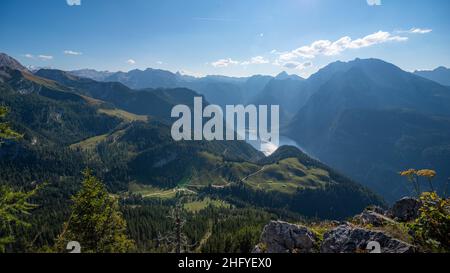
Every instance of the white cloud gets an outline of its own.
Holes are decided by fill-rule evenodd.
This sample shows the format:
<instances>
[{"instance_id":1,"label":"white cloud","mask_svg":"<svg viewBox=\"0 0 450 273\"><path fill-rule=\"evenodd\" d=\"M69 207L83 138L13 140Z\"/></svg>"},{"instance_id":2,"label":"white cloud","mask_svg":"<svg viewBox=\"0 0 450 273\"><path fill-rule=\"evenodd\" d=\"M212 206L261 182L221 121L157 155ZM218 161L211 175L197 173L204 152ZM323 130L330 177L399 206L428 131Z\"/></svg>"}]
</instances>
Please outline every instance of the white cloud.
<instances>
[{"instance_id":1,"label":"white cloud","mask_svg":"<svg viewBox=\"0 0 450 273\"><path fill-rule=\"evenodd\" d=\"M264 36L264 33L260 33L259 36L262 37Z\"/></svg>"},{"instance_id":2,"label":"white cloud","mask_svg":"<svg viewBox=\"0 0 450 273\"><path fill-rule=\"evenodd\" d=\"M275 55L279 55L287 53L288 52L282 52L275 49L274 49L270 51L270 53Z\"/></svg>"},{"instance_id":3,"label":"white cloud","mask_svg":"<svg viewBox=\"0 0 450 273\"><path fill-rule=\"evenodd\" d=\"M52 60L53 58L53 56L47 55L38 55L37 57L42 60L46 61L48 60Z\"/></svg>"},{"instance_id":4,"label":"white cloud","mask_svg":"<svg viewBox=\"0 0 450 273\"><path fill-rule=\"evenodd\" d=\"M160 65L164 64L163 63L162 61L157 61L156 63Z\"/></svg>"},{"instance_id":5,"label":"white cloud","mask_svg":"<svg viewBox=\"0 0 450 273\"><path fill-rule=\"evenodd\" d=\"M312 62L308 61L304 62L292 61L282 62L279 60L275 60L272 64L276 66L281 66L288 69L293 69L302 70L304 69L312 66Z\"/></svg>"},{"instance_id":6,"label":"white cloud","mask_svg":"<svg viewBox=\"0 0 450 273\"><path fill-rule=\"evenodd\" d=\"M306 68L312 66L312 64L311 62L307 62L301 63L302 62L290 61L292 62L287 62L283 64L283 67L290 69L296 69L301 70Z\"/></svg>"},{"instance_id":7,"label":"white cloud","mask_svg":"<svg viewBox=\"0 0 450 273\"><path fill-rule=\"evenodd\" d=\"M80 52L78 52L70 50L66 50L65 49L64 54L69 55L73 55L77 56L78 55L82 55L82 53Z\"/></svg>"},{"instance_id":8,"label":"white cloud","mask_svg":"<svg viewBox=\"0 0 450 273\"><path fill-rule=\"evenodd\" d=\"M231 65L235 65L239 64L239 62L231 59L232 58L229 58L225 59L221 59L211 63L212 66L217 67L227 67Z\"/></svg>"},{"instance_id":9,"label":"white cloud","mask_svg":"<svg viewBox=\"0 0 450 273\"><path fill-rule=\"evenodd\" d=\"M127 62L129 65L133 65L136 64L136 61L132 59L128 59Z\"/></svg>"},{"instance_id":10,"label":"white cloud","mask_svg":"<svg viewBox=\"0 0 450 273\"><path fill-rule=\"evenodd\" d=\"M412 28L408 30L403 30L397 31L397 33L401 33L418 34L426 34L432 32L432 29L413 28Z\"/></svg>"},{"instance_id":11,"label":"white cloud","mask_svg":"<svg viewBox=\"0 0 450 273\"><path fill-rule=\"evenodd\" d=\"M211 63L212 66L217 67L227 67L231 65L244 65L242 66L257 64L255 65L262 64L266 64L271 62L262 56L256 56L254 57L253 57L249 60L243 61L239 61L233 60L230 58L225 59L221 59Z\"/></svg>"},{"instance_id":12,"label":"white cloud","mask_svg":"<svg viewBox=\"0 0 450 273\"><path fill-rule=\"evenodd\" d=\"M80 6L81 4L81 0L66 0L67 4L70 6Z\"/></svg>"},{"instance_id":13,"label":"white cloud","mask_svg":"<svg viewBox=\"0 0 450 273\"><path fill-rule=\"evenodd\" d=\"M269 63L269 61L263 57L261 56L256 56L251 58L251 63L254 64L264 64Z\"/></svg>"},{"instance_id":14,"label":"white cloud","mask_svg":"<svg viewBox=\"0 0 450 273\"><path fill-rule=\"evenodd\" d=\"M426 29L414 28L410 30L410 33L413 33L424 34L432 32L432 29Z\"/></svg>"},{"instance_id":15,"label":"white cloud","mask_svg":"<svg viewBox=\"0 0 450 273\"><path fill-rule=\"evenodd\" d=\"M262 56L256 56L254 57L253 57L248 61L241 62L241 65L260 64L265 64L269 63L269 60L266 59Z\"/></svg>"},{"instance_id":16,"label":"white cloud","mask_svg":"<svg viewBox=\"0 0 450 273\"><path fill-rule=\"evenodd\" d=\"M409 38L398 36L392 35L391 33L382 31L377 32L366 36L365 37L353 40L349 36L345 36L335 41L323 40L319 40L312 43L312 44L300 47L291 51L280 54L279 58L279 62L285 63L289 61L294 60L298 58L310 59L314 58L319 55L331 56L339 54L345 50L350 49L355 49L362 48L391 41L405 41Z\"/></svg>"},{"instance_id":17,"label":"white cloud","mask_svg":"<svg viewBox=\"0 0 450 273\"><path fill-rule=\"evenodd\" d=\"M34 56L33 55L28 53L29 54L24 54L24 57L32 59L34 59Z\"/></svg>"},{"instance_id":18,"label":"white cloud","mask_svg":"<svg viewBox=\"0 0 450 273\"><path fill-rule=\"evenodd\" d=\"M380 6L381 4L381 0L366 0L368 5L373 6Z\"/></svg>"}]
</instances>

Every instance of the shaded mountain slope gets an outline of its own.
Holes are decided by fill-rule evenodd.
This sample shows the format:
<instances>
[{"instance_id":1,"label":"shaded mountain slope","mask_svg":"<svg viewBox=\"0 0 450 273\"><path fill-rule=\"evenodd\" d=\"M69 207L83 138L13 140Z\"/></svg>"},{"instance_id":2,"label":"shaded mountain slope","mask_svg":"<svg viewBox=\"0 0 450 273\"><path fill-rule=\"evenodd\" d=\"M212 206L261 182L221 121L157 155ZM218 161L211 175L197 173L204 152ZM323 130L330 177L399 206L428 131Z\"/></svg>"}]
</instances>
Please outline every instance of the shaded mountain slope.
<instances>
[{"instance_id":1,"label":"shaded mountain slope","mask_svg":"<svg viewBox=\"0 0 450 273\"><path fill-rule=\"evenodd\" d=\"M414 74L430 80L434 81L443 85L450 86L450 69L441 66L433 70L429 70L415 71Z\"/></svg>"},{"instance_id":2,"label":"shaded mountain slope","mask_svg":"<svg viewBox=\"0 0 450 273\"><path fill-rule=\"evenodd\" d=\"M369 59L367 60L357 60L347 63L337 63L326 69L334 72L334 75L315 92L305 106L300 109L288 128L288 134L316 157L356 179L365 183L392 200L405 193L405 189L398 189L399 177L395 178L397 172L406 166L419 168L431 165L432 161L424 157L422 152L436 146L445 147L448 143L444 139L450 139L448 124L446 120L450 115L450 89L431 81L401 70L393 65L379 60ZM406 151L415 146L421 151L414 154ZM446 174L445 169L440 169L441 173ZM438 149L446 154L445 149ZM444 165L440 162L436 167ZM407 140L409 145L404 145Z\"/></svg>"}]
</instances>

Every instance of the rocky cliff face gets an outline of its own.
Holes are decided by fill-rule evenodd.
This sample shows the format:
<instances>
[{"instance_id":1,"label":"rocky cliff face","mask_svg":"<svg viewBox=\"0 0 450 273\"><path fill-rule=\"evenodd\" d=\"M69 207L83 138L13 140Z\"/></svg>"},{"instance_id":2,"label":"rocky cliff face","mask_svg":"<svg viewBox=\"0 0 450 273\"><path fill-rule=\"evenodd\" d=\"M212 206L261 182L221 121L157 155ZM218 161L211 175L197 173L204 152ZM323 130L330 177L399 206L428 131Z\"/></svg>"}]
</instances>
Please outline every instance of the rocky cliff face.
<instances>
[{"instance_id":1,"label":"rocky cliff face","mask_svg":"<svg viewBox=\"0 0 450 273\"><path fill-rule=\"evenodd\" d=\"M24 71L28 71L25 67L18 62L18 61L4 53L0 53L0 67L2 67L2 66L17 70Z\"/></svg>"},{"instance_id":2,"label":"rocky cliff face","mask_svg":"<svg viewBox=\"0 0 450 273\"><path fill-rule=\"evenodd\" d=\"M409 243L397 238L388 231L399 225L403 222L409 221L417 217L420 202L413 198L403 198L394 204L392 208L386 211L378 207L369 208L354 217L348 222L329 222L325 231L319 232L314 226L298 225L280 221L272 221L264 227L259 244L254 249L253 253L367 253L371 252L380 253L410 253L415 251L415 247Z\"/></svg>"},{"instance_id":3,"label":"rocky cliff face","mask_svg":"<svg viewBox=\"0 0 450 273\"><path fill-rule=\"evenodd\" d=\"M310 253L317 252L318 248L318 240L315 234L305 226L297 225L279 221L272 221L267 225L265 226L261 237L261 243L255 247L254 253Z\"/></svg>"}]
</instances>

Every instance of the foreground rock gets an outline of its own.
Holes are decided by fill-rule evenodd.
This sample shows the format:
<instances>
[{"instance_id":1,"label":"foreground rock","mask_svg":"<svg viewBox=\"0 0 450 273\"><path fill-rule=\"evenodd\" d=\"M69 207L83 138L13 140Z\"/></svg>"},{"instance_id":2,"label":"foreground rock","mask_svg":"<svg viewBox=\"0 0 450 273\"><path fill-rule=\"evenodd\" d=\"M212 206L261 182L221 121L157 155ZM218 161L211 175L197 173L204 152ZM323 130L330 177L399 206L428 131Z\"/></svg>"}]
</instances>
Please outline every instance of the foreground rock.
<instances>
[{"instance_id":1,"label":"foreground rock","mask_svg":"<svg viewBox=\"0 0 450 273\"><path fill-rule=\"evenodd\" d=\"M254 249L253 253L311 253L315 252L328 253L351 253L366 252L389 253L410 253L415 251L414 246L401 240L394 238L389 235L389 228L384 228L398 226L402 222L412 221L418 217L421 204L419 200L409 197L405 197L395 203L393 207L387 211L379 207L368 207L361 213L352 218L351 223L332 221L327 223L328 229L321 237L317 235L305 226L291 224L286 222L278 221L273 221L264 227L259 244Z\"/></svg>"},{"instance_id":2,"label":"foreground rock","mask_svg":"<svg viewBox=\"0 0 450 273\"><path fill-rule=\"evenodd\" d=\"M286 222L278 221L272 221L267 225L265 226L261 236L261 243L255 247L253 253L308 253L317 252L317 239L313 232L312 232L307 228L303 226L291 224Z\"/></svg>"},{"instance_id":3,"label":"foreground rock","mask_svg":"<svg viewBox=\"0 0 450 273\"><path fill-rule=\"evenodd\" d=\"M396 222L389 218L384 215L374 211L365 210L360 214L354 217L353 220L362 225L371 225L375 227L380 227L386 224Z\"/></svg>"},{"instance_id":4,"label":"foreground rock","mask_svg":"<svg viewBox=\"0 0 450 273\"><path fill-rule=\"evenodd\" d=\"M413 220L417 218L419 214L419 209L421 205L419 200L416 199L411 197L404 197L396 202L390 210L389 209L388 215L394 219L398 221L405 222Z\"/></svg>"},{"instance_id":5,"label":"foreground rock","mask_svg":"<svg viewBox=\"0 0 450 273\"><path fill-rule=\"evenodd\" d=\"M369 242L378 242L381 248L380 253L409 253L414 252L414 247L409 244L391 237L382 232L374 231L345 224L338 227L324 234L324 238L320 248L320 252L325 253L347 253L364 252L368 251L367 248Z\"/></svg>"}]
</instances>

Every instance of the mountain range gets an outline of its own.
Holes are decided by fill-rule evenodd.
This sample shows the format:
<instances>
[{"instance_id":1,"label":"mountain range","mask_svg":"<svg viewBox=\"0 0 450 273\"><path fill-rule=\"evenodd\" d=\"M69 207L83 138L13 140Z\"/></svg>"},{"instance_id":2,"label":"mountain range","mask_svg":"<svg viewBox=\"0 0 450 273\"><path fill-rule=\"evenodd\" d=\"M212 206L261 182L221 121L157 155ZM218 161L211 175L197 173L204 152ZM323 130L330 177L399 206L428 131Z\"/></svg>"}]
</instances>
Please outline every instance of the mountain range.
<instances>
[{"instance_id":1,"label":"mountain range","mask_svg":"<svg viewBox=\"0 0 450 273\"><path fill-rule=\"evenodd\" d=\"M189 88L205 96L210 103L222 105L229 104L280 104L280 116L282 128L282 134L293 139L311 155L326 163L379 193L388 200L394 200L410 191L398 175L398 171L408 168L435 168L438 172L436 179L443 186L450 175L448 167L450 137L449 130L450 105L449 70L442 67L429 71L406 72L392 64L376 59L357 59L349 62L335 62L328 65L306 79L282 73L275 77L267 76L257 76L242 78L215 76L208 76L201 78L187 77L167 71L148 69L144 71L135 70L128 73L120 72L110 78L135 88L176 87L184 87Z\"/></svg>"},{"instance_id":2,"label":"mountain range","mask_svg":"<svg viewBox=\"0 0 450 273\"><path fill-rule=\"evenodd\" d=\"M443 85L450 86L450 69L442 66L432 70L418 70L413 73L417 75L434 81L439 83Z\"/></svg>"},{"instance_id":3,"label":"mountain range","mask_svg":"<svg viewBox=\"0 0 450 273\"><path fill-rule=\"evenodd\" d=\"M404 71L394 65L378 60L370 59L368 60L357 60L346 63L337 63L333 65L334 75L317 89L307 102L298 112L286 129L286 133L318 158L373 189L389 200L409 193L397 172L410 168L427 168L436 169L439 175L436 179L442 188L450 174L447 163L450 158L450 88ZM316 74L328 73L329 66Z\"/></svg>"},{"instance_id":4,"label":"mountain range","mask_svg":"<svg viewBox=\"0 0 450 273\"><path fill-rule=\"evenodd\" d=\"M353 61L331 63L306 79L282 73L275 77L259 75L243 78L212 76L197 78L167 71L150 69L125 73L87 71L69 72L56 69L40 69L32 72L9 55L0 54L0 105L8 107L9 113L5 118L14 130L24 135L21 141L3 140L0 151L0 182L18 188L33 188L37 183L45 182L45 189L32 201L39 204L30 217L33 229L21 232L21 237L11 249L23 252L32 240L36 246L51 246L68 216L72 195L79 190L83 170L87 167L104 182L111 194L119 198L132 236L141 251L157 250L158 246L154 244L159 232L164 232L170 224L165 218L179 197L183 196L188 219L188 230L194 241L202 241L201 251L238 251L227 246L237 244L242 251L251 251L264 224L272 218L299 221L303 219L346 219L370 205L385 207L386 203L409 193L406 180L398 175L399 171L410 168L427 168L436 170L435 184L441 192L450 173L448 165L450 158L450 88L435 81L402 70L394 65L378 59L357 59ZM192 105L195 96L204 96L203 104L279 104L281 109L282 135L294 140L302 150L292 146L281 146L268 157L244 141L174 141L171 137L171 108L177 104Z\"/></svg>"},{"instance_id":5,"label":"mountain range","mask_svg":"<svg viewBox=\"0 0 450 273\"><path fill-rule=\"evenodd\" d=\"M24 69L18 70L2 63L0 67L0 103L10 109L10 122L16 130L24 134L24 140L18 143L10 142L2 148L0 177L6 182L18 185L26 185L28 181L43 180L48 181L51 195L55 202L62 202L57 196L68 196L77 185L75 181L79 178L83 167L89 165L113 192L135 194L137 188L146 195L175 193L181 189L207 196L215 196L233 203L285 210L313 217L342 218L352 214L371 204L384 204L381 199L369 190L329 167L311 158L294 147L284 147L268 158L244 141L174 141L170 135L170 111L175 104L192 104L194 96L200 96L194 91L183 87L132 89L118 82L101 82L76 76L64 71L52 69L39 69L34 74ZM218 81L217 76L207 80Z\"/></svg>"},{"instance_id":6,"label":"mountain range","mask_svg":"<svg viewBox=\"0 0 450 273\"><path fill-rule=\"evenodd\" d=\"M87 69L85 70L69 71L70 74L81 77L87 77L96 80L108 82L119 82L133 89L140 90L150 88L169 88L182 87L191 89L203 95L209 102L223 106L227 105L248 104L264 100L265 94L279 98L286 98L280 103L288 105L286 109L296 108L291 105L293 100L277 95L277 88L281 85L284 90L280 91L288 94L293 93L297 93L296 85L303 81L301 77L294 75L288 75L285 71L275 77L262 75L256 75L249 77L230 77L215 75L211 75L199 78L163 70L149 68L145 70L134 69L128 72L100 72ZM287 111L292 115L292 111ZM303 95L297 94L301 97Z\"/></svg>"},{"instance_id":7,"label":"mountain range","mask_svg":"<svg viewBox=\"0 0 450 273\"><path fill-rule=\"evenodd\" d=\"M170 122L170 108L179 103L191 105L193 96L204 95L205 103L224 104L280 104L282 133L294 140L311 155L374 190L390 201L409 192L398 173L407 167L437 169L439 184L444 184L450 173L446 165L450 155L450 88L414 73L404 71L392 64L376 59L358 59L348 62L333 62L306 79L291 75L284 72L275 77L259 75L241 78L220 76L193 77L156 69L136 70L115 73L84 70L67 72L53 69L40 69L33 74L12 58L3 53L2 58L2 80L20 93L36 93L51 98L77 100L89 100L108 108L119 109L135 115L151 116L163 122ZM84 75L103 79L98 81L76 75ZM445 71L441 68L434 71Z\"/></svg>"}]
</instances>

